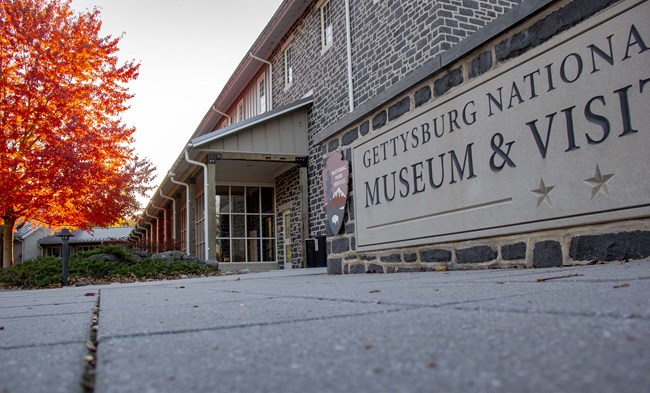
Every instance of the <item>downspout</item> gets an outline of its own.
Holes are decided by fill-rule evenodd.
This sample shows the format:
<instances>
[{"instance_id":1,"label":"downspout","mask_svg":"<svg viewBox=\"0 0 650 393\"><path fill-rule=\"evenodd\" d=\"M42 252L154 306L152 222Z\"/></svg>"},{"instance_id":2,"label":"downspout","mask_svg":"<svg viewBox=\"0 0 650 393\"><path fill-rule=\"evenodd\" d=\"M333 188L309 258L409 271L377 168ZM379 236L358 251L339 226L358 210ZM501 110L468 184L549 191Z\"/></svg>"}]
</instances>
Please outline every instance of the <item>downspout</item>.
<instances>
[{"instance_id":1,"label":"downspout","mask_svg":"<svg viewBox=\"0 0 650 393\"><path fill-rule=\"evenodd\" d=\"M251 52L249 52L249 55L253 58L268 65L269 67L269 81L270 79L269 86L269 111L273 109L273 78L272 63L256 56Z\"/></svg>"},{"instance_id":2,"label":"downspout","mask_svg":"<svg viewBox=\"0 0 650 393\"><path fill-rule=\"evenodd\" d=\"M224 116L228 119L228 125L231 125L232 123L231 117L227 114L215 108L213 104L212 109L212 110Z\"/></svg>"},{"instance_id":3,"label":"downspout","mask_svg":"<svg viewBox=\"0 0 650 393\"><path fill-rule=\"evenodd\" d=\"M147 210L146 208L145 211L144 210L146 216L156 220L156 222L155 227L156 229L155 233L157 238L159 236L158 231L158 217L150 215ZM153 243L153 232L154 234L153 227L153 222L151 223L152 227L151 233L152 241ZM156 252L159 252L159 249L157 239L156 240Z\"/></svg>"},{"instance_id":4,"label":"downspout","mask_svg":"<svg viewBox=\"0 0 650 393\"><path fill-rule=\"evenodd\" d=\"M190 187L189 184L175 180L174 178L175 174L170 172L169 174L171 182L175 184L185 186L186 190L186 255L190 255L189 246L190 248L190 220L189 197L190 199L189 191Z\"/></svg>"},{"instance_id":5,"label":"downspout","mask_svg":"<svg viewBox=\"0 0 650 393\"><path fill-rule=\"evenodd\" d=\"M352 112L354 111L354 95L353 90L352 67L351 40L350 8L349 0L345 0L346 12L346 33L347 65L349 97L349 111Z\"/></svg>"},{"instance_id":6,"label":"downspout","mask_svg":"<svg viewBox=\"0 0 650 393\"><path fill-rule=\"evenodd\" d=\"M140 228L138 222L136 222L134 231L133 232L137 234L138 236L136 237L138 246L141 248L142 248L142 244L143 240L146 236L146 231L144 228Z\"/></svg>"},{"instance_id":7,"label":"downspout","mask_svg":"<svg viewBox=\"0 0 650 393\"><path fill-rule=\"evenodd\" d=\"M167 196L162 193L162 190L159 190L159 193L162 198L173 201L172 202L172 223L173 231L172 229L174 239L176 239L177 235L175 232L176 226L176 219L177 221L176 212L176 201L174 198Z\"/></svg>"},{"instance_id":8,"label":"downspout","mask_svg":"<svg viewBox=\"0 0 650 393\"><path fill-rule=\"evenodd\" d=\"M205 256L206 260L210 259L210 253L208 241L208 234L209 230L208 223L208 218L209 202L207 197L208 187L208 169L207 164L202 163L198 161L195 161L189 158L188 147L184 151L186 163L187 162L190 164L196 165L202 167L204 172L204 198L204 234Z\"/></svg>"},{"instance_id":9,"label":"downspout","mask_svg":"<svg viewBox=\"0 0 650 393\"><path fill-rule=\"evenodd\" d=\"M163 237L165 244L167 240L167 232L166 227L167 227L165 210L164 208L156 206L153 202L153 199L151 205L154 208L160 210L158 211L163 211ZM157 229L158 231L158 226Z\"/></svg>"},{"instance_id":10,"label":"downspout","mask_svg":"<svg viewBox=\"0 0 650 393\"><path fill-rule=\"evenodd\" d=\"M150 235L148 240L147 237L147 233L152 229L143 228L144 232L144 237L145 247L146 249L146 243L150 241L151 236ZM147 225L151 227L151 228L153 227L153 223L148 223L143 219L143 225Z\"/></svg>"}]
</instances>

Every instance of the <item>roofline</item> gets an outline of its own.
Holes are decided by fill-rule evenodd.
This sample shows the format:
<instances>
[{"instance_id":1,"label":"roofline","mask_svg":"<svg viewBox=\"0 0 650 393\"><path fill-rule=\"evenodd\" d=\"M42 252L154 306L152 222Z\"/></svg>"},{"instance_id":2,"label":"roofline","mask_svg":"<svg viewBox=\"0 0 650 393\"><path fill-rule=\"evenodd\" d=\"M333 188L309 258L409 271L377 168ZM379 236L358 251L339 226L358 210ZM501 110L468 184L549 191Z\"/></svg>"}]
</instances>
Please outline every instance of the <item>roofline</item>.
<instances>
[{"instance_id":1,"label":"roofline","mask_svg":"<svg viewBox=\"0 0 650 393\"><path fill-rule=\"evenodd\" d=\"M256 73L264 64L251 58L250 54L263 58L267 58L273 53L287 33L299 18L303 15L304 11L314 0L285 0L278 8L249 50L246 53L233 73L224 86L222 90L204 116L192 136L195 137L200 135L214 126L223 116L215 111L211 108L218 108L223 111L229 108L219 108L224 102L228 104L228 100L232 100L242 92L238 91L233 92L234 85L242 78L246 71ZM273 41L269 42L275 35L274 33L278 33L280 38ZM214 116L218 117L211 123ZM280 25L281 29L277 30Z\"/></svg>"}]
</instances>

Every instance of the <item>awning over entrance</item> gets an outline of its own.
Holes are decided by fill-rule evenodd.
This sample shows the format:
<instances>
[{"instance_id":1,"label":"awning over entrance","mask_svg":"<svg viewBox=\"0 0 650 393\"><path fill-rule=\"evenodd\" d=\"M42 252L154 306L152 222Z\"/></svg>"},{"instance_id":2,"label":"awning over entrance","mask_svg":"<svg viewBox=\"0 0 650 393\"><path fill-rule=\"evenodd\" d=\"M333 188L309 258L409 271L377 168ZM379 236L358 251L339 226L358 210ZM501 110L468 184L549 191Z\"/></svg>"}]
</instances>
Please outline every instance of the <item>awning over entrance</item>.
<instances>
[{"instance_id":1,"label":"awning over entrance","mask_svg":"<svg viewBox=\"0 0 650 393\"><path fill-rule=\"evenodd\" d=\"M232 125L193 139L189 143L189 147L193 150L215 152L222 155L217 159L228 159L287 161L292 157L306 157L308 153L307 130L307 106L313 102L313 97L307 97L295 102Z\"/></svg>"}]
</instances>

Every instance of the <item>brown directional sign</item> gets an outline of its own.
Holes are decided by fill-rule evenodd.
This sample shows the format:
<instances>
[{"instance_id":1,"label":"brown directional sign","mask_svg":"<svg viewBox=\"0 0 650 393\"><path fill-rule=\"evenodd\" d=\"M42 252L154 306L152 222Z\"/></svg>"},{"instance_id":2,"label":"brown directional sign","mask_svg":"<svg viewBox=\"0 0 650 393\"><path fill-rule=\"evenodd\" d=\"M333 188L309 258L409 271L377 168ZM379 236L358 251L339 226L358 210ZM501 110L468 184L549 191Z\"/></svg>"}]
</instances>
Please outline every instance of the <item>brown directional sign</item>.
<instances>
[{"instance_id":1,"label":"brown directional sign","mask_svg":"<svg viewBox=\"0 0 650 393\"><path fill-rule=\"evenodd\" d=\"M327 218L328 225L333 235L337 235L340 231L343 222L348 194L349 170L349 162L343 159L341 152L336 152L329 156L322 174L325 202L324 206Z\"/></svg>"}]
</instances>

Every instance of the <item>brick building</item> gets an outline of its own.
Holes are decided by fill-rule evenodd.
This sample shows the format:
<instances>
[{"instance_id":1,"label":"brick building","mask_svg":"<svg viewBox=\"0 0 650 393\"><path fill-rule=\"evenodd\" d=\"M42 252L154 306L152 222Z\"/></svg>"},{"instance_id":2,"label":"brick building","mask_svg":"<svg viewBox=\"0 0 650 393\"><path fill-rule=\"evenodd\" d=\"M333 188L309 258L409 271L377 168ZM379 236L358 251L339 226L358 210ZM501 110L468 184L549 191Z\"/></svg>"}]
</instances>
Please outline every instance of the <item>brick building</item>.
<instances>
[{"instance_id":1,"label":"brick building","mask_svg":"<svg viewBox=\"0 0 650 393\"><path fill-rule=\"evenodd\" d=\"M246 268L253 270L315 266L324 253L330 273L414 271L438 267L552 266L590 259L633 258L650 254L648 182L615 158L617 148L604 143L610 128L618 127L603 107L614 99L591 89L586 70L601 75L627 66L638 87L613 91L621 105L624 141L635 146L649 141L633 127L643 123L640 109L645 83L640 74L648 66L648 22L629 23L631 11L648 18L646 1L582 0L437 0L423 1L287 0L282 3L207 112L144 211L131 236L136 243L153 245L174 242L184 251L203 260L218 260L223 270ZM568 194L551 178L566 173L547 163L559 148L549 141L553 121L559 112L567 125L568 152L589 144L572 157L558 156L554 163L590 162L596 168L591 178L567 181ZM347 160L347 202L335 218L326 212L322 177L326 160L333 156ZM592 101L579 104L589 124L602 127L600 138L594 131L578 142L573 122L576 105L553 109L581 85ZM606 165L630 173L625 182L636 182L630 201L607 190L606 185L614 175ZM581 182L590 185L590 201L557 209L556 199L573 200ZM605 28L605 38L583 45L580 40ZM512 177L518 188L494 186ZM601 241L612 243L617 252L602 251ZM532 136L528 142L514 129L521 127ZM480 135L483 127L491 127L487 141ZM642 162L649 163L648 155L640 152ZM527 66L533 70L519 76Z\"/></svg>"}]
</instances>

